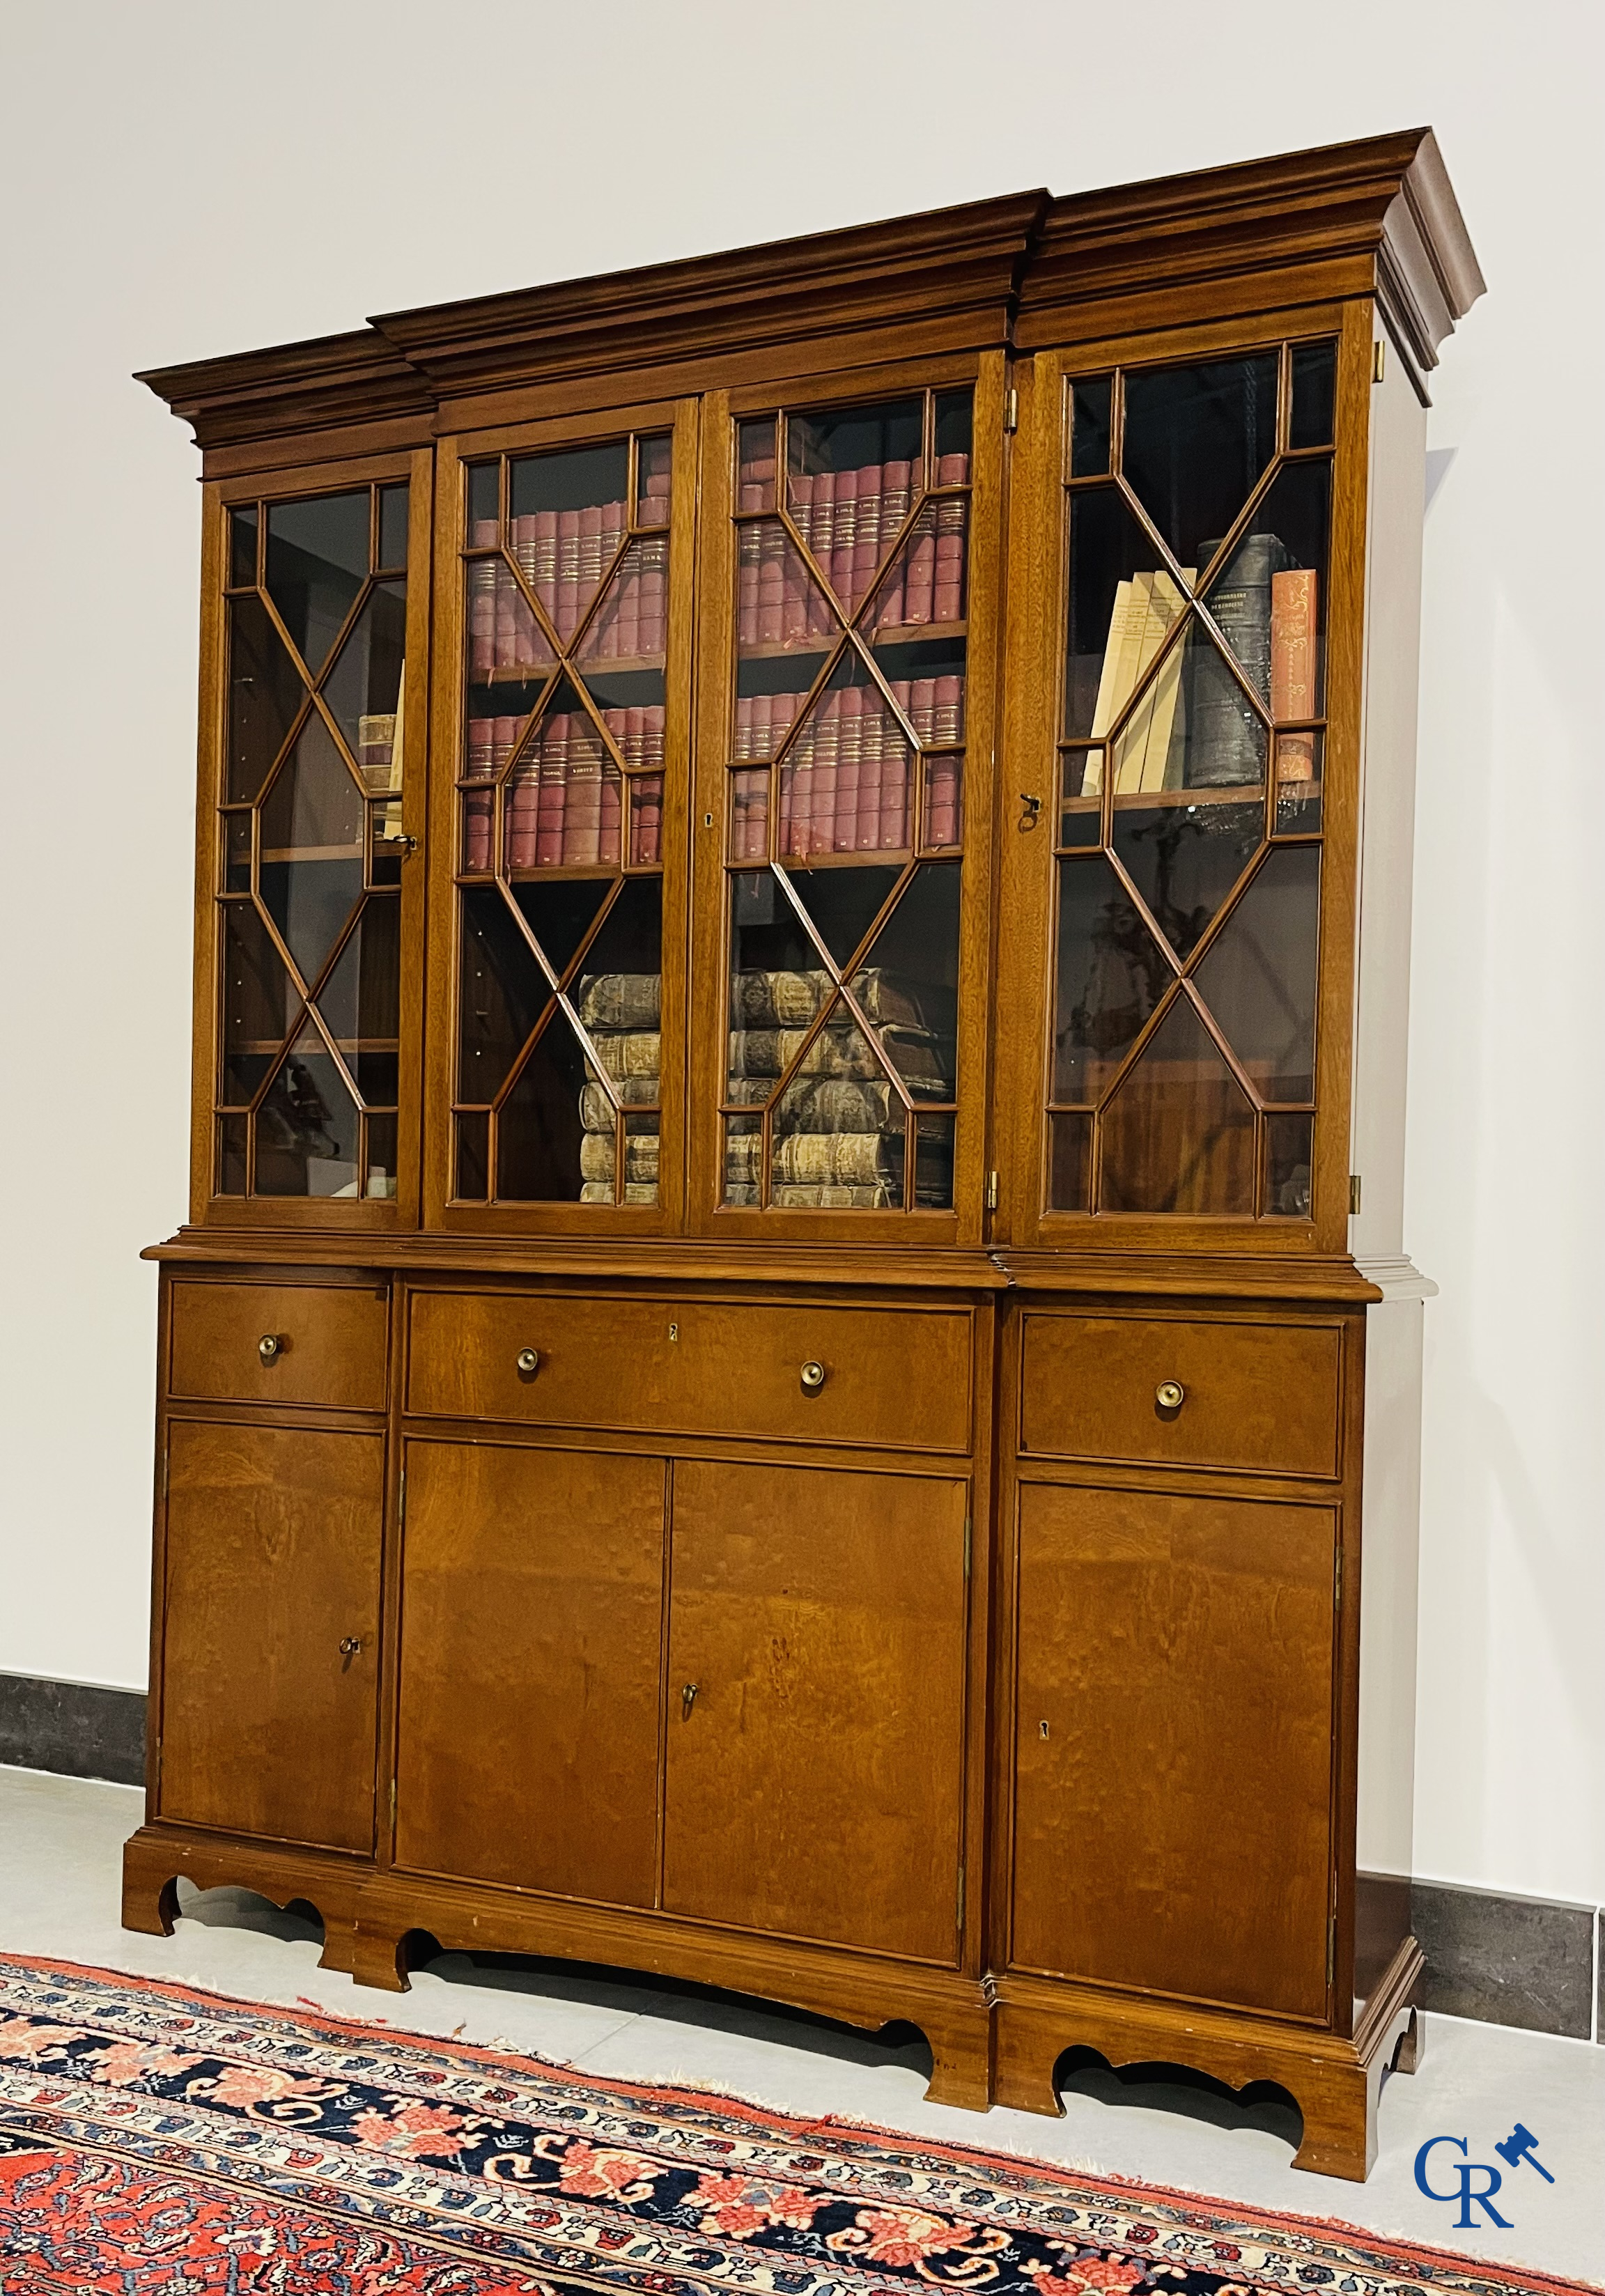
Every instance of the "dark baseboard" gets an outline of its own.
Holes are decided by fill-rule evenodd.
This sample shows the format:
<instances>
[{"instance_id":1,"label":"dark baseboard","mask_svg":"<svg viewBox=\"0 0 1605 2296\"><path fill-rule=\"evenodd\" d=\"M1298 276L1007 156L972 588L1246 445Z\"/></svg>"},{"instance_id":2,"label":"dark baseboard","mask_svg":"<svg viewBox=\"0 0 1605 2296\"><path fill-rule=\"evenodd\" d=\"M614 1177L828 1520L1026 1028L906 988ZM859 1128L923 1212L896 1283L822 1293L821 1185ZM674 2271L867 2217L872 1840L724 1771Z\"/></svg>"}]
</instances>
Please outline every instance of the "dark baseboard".
<instances>
[{"instance_id":1,"label":"dark baseboard","mask_svg":"<svg viewBox=\"0 0 1605 2296\"><path fill-rule=\"evenodd\" d=\"M1409 1921L1427 1962L1419 1996L1421 2007L1461 2017L1585 2039L1594 2030L1605 2041L1605 1973L1598 1951L1600 1909L1585 1906L1511 1896L1419 1880L1371 1876L1367 1899L1408 1894ZM133 1785L144 1783L145 1697L141 1693L0 1673L0 1764Z\"/></svg>"},{"instance_id":2,"label":"dark baseboard","mask_svg":"<svg viewBox=\"0 0 1605 2296\"><path fill-rule=\"evenodd\" d=\"M140 1786L145 1778L145 1697L143 1693L0 1673L0 1764Z\"/></svg>"}]
</instances>

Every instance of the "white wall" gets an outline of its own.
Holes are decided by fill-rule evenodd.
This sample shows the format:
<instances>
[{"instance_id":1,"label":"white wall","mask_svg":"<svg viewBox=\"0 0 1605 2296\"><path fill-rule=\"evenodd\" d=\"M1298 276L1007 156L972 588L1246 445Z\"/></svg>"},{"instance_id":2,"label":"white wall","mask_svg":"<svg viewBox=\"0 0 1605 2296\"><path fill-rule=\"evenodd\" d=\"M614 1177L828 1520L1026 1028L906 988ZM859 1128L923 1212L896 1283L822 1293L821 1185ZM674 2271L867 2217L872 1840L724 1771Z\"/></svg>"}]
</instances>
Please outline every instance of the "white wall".
<instances>
[{"instance_id":1,"label":"white wall","mask_svg":"<svg viewBox=\"0 0 1605 2296\"><path fill-rule=\"evenodd\" d=\"M1429 1312L1417 1870L1514 1890L1605 1898L1605 1540L1601 1538L1601 1077L1595 847L1605 829L1597 686L1601 422L1600 43L1593 7L1354 0L1322 11L1161 0L1135 10L1031 0L810 0L795 9L712 0L578 6L406 0L172 0L160 11L60 0L8 14L0 104L4 296L0 773L4 773L0 1168L5 1283L0 1335L0 1669L117 1685L143 1684L154 1283L136 1251L184 1218L197 498L188 434L127 377L133 368L350 327L371 312L708 250L1042 184L1064 193L1431 121L1437 127L1491 288L1446 352L1430 434L1438 483L1429 519L1408 1245L1443 1287Z\"/></svg>"}]
</instances>

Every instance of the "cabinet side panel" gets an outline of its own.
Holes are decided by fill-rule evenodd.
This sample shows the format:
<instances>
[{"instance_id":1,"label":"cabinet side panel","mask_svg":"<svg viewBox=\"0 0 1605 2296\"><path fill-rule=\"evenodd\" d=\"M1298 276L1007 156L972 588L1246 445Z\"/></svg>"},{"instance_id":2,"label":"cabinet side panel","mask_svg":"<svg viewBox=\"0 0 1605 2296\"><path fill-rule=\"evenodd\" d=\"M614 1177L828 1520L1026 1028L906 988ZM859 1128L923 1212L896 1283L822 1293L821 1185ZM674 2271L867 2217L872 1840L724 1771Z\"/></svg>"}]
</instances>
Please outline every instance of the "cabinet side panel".
<instances>
[{"instance_id":1,"label":"cabinet side panel","mask_svg":"<svg viewBox=\"0 0 1605 2296\"><path fill-rule=\"evenodd\" d=\"M1359 1257L1396 1256L1403 1251L1403 1198L1408 1024L1426 416L1399 357L1388 347L1383 380L1372 390L1358 946L1350 1170L1363 1177L1363 1210L1350 1221L1349 1247Z\"/></svg>"},{"instance_id":2,"label":"cabinet side panel","mask_svg":"<svg viewBox=\"0 0 1605 2296\"><path fill-rule=\"evenodd\" d=\"M1359 1900L1356 1924L1355 1997L1365 1999L1409 1929L1408 1880L1412 1870L1416 1688L1422 1307L1421 1301L1399 1298L1367 1309L1356 1847Z\"/></svg>"}]
</instances>

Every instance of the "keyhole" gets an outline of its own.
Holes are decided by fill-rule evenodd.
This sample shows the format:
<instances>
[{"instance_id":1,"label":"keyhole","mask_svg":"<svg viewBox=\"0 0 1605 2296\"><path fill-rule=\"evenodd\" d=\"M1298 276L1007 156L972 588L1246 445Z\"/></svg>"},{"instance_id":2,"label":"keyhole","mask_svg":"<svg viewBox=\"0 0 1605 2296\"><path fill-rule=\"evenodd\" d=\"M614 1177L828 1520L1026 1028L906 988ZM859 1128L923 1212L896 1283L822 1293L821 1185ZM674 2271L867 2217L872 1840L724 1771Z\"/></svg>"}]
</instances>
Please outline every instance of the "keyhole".
<instances>
[{"instance_id":1,"label":"keyhole","mask_svg":"<svg viewBox=\"0 0 1605 2296\"><path fill-rule=\"evenodd\" d=\"M1039 1730L1040 1737L1044 1740L1047 1740L1050 1735L1050 1726L1047 1719L1042 1719L1039 1724Z\"/></svg>"},{"instance_id":2,"label":"keyhole","mask_svg":"<svg viewBox=\"0 0 1605 2296\"><path fill-rule=\"evenodd\" d=\"M668 1327L668 1338L671 1342L677 1342L679 1334L677 1323L671 1323Z\"/></svg>"}]
</instances>

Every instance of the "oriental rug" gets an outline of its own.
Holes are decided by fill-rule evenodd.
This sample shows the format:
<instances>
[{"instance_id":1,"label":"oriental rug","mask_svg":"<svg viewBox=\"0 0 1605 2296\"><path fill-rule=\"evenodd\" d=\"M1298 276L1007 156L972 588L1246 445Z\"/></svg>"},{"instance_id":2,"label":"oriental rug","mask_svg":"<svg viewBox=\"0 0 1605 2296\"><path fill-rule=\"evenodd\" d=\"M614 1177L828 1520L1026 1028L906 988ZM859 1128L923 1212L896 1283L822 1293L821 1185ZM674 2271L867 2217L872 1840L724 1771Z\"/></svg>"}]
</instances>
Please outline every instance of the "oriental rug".
<instances>
[{"instance_id":1,"label":"oriental rug","mask_svg":"<svg viewBox=\"0 0 1605 2296\"><path fill-rule=\"evenodd\" d=\"M494 2052L61 1963L0 1959L0 2292L9 2296L921 2296L941 2287L998 2296L1388 2296L1425 2284L1462 2296L1561 2292L1573 2284L1349 2230L836 2121L800 2121L694 2090L649 2088Z\"/></svg>"}]
</instances>

